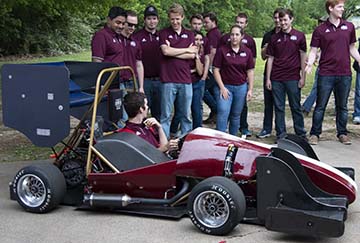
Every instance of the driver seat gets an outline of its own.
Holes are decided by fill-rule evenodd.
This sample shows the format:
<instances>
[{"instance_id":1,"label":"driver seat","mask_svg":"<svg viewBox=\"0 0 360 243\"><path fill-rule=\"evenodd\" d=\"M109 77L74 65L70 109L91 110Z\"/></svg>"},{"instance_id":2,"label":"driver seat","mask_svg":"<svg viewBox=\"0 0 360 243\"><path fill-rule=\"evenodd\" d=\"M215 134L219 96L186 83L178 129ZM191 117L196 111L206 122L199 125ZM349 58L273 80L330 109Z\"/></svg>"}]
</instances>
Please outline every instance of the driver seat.
<instances>
[{"instance_id":1,"label":"driver seat","mask_svg":"<svg viewBox=\"0 0 360 243\"><path fill-rule=\"evenodd\" d=\"M139 168L171 160L165 154L149 143L145 140L141 138L134 134L125 132L121 132L119 133L115 133L98 139L96 144L94 145L95 149L99 151L106 159L120 171L125 171Z\"/></svg>"}]
</instances>

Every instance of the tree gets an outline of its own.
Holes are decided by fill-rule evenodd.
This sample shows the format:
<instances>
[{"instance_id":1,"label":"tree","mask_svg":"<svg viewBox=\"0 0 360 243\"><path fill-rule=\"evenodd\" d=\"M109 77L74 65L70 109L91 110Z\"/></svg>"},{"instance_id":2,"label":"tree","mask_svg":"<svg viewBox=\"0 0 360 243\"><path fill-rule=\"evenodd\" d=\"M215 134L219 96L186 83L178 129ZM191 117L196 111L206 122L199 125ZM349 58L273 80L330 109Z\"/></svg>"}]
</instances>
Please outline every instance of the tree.
<instances>
[{"instance_id":1,"label":"tree","mask_svg":"<svg viewBox=\"0 0 360 243\"><path fill-rule=\"evenodd\" d=\"M108 11L111 6L120 6L126 9L131 9L139 13L140 25L143 18L143 11L147 5L152 4L158 8L160 19L160 29L168 25L167 10L174 0L75 0L23 0L11 1L3 1L0 7L0 55L39 53L52 54L77 51L90 47L90 42L92 34L104 25ZM176 0L184 7L186 19L195 13L215 12L219 20L219 28L226 33L234 22L234 17L240 12L245 12L249 18L247 33L255 37L262 37L265 32L272 28L272 15L275 8L280 7L289 7L294 11L295 17L294 27L306 33L311 33L317 24L317 19L326 15L324 1L314 0L230 0L216 1L194 0L190 1L184 0ZM360 15L359 0L347 0L346 5L346 11L343 18L348 18L354 15ZM184 24L187 28L190 24L185 19Z\"/></svg>"}]
</instances>

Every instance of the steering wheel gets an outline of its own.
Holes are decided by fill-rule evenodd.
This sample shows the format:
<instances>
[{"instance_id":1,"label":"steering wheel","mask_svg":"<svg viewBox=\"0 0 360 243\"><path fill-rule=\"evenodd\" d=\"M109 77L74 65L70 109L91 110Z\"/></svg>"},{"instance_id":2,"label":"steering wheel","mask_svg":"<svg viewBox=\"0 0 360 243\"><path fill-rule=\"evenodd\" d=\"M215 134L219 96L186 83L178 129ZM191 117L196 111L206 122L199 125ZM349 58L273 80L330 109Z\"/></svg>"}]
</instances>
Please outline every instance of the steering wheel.
<instances>
[{"instance_id":1,"label":"steering wheel","mask_svg":"<svg viewBox=\"0 0 360 243\"><path fill-rule=\"evenodd\" d=\"M185 133L178 137L178 149L176 150L169 151L169 154L172 158L177 159L180 152L182 148L182 147L187 135L190 133L188 132L189 133Z\"/></svg>"},{"instance_id":2,"label":"steering wheel","mask_svg":"<svg viewBox=\"0 0 360 243\"><path fill-rule=\"evenodd\" d=\"M186 138L189 133L188 131L187 133L185 133L178 137L178 151L181 151L183 144Z\"/></svg>"}]
</instances>

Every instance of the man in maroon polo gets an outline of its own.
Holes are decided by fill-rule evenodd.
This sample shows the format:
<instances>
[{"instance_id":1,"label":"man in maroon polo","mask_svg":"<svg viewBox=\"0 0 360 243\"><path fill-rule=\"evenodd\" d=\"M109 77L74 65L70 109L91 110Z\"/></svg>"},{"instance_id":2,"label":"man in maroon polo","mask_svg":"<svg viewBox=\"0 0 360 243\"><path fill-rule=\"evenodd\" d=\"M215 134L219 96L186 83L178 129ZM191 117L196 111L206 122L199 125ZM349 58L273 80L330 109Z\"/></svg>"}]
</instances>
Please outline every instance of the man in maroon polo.
<instances>
[{"instance_id":1,"label":"man in maroon polo","mask_svg":"<svg viewBox=\"0 0 360 243\"><path fill-rule=\"evenodd\" d=\"M271 39L267 48L268 61L267 62L267 75L266 85L268 89L272 91L274 99L275 109L275 120L276 134L278 139L286 135L285 110L285 100L287 94L293 120L293 126L296 134L303 137L307 136L304 127L304 121L300 103L301 97L301 89L305 84L305 76L306 42L305 35L292 27L293 17L292 11L288 9L281 9L279 12L281 31L272 35Z\"/></svg>"},{"instance_id":2,"label":"man in maroon polo","mask_svg":"<svg viewBox=\"0 0 360 243\"><path fill-rule=\"evenodd\" d=\"M279 10L282 8L277 8L273 13L273 21L275 26L272 30L264 34L261 45L261 59L266 60L264 69L263 78L263 84L264 106L264 110L263 127L261 131L256 135L256 137L261 138L265 138L270 136L272 131L273 125L273 116L274 104L272 92L266 88L266 75L267 57L266 53L268 45L271 39L272 36L282 30L281 29L279 17Z\"/></svg>"},{"instance_id":3,"label":"man in maroon polo","mask_svg":"<svg viewBox=\"0 0 360 243\"><path fill-rule=\"evenodd\" d=\"M124 105L125 109L129 116L129 120L126 122L126 126L118 132L126 132L134 134L140 137L159 149L160 151L165 152L178 149L178 140L172 140L168 141L164 132L159 122L153 117L147 118L148 112L147 98L144 93L136 92L132 93L128 93L124 98Z\"/></svg>"},{"instance_id":4,"label":"man in maroon polo","mask_svg":"<svg viewBox=\"0 0 360 243\"><path fill-rule=\"evenodd\" d=\"M157 27L159 22L158 11L154 6L150 5L145 8L144 14L144 28L135 33L133 36L140 44L142 49L142 60L144 68L144 91L146 95L152 116L156 118L160 122L161 107L160 100L161 95L160 82L160 56L161 54L159 42L159 33Z\"/></svg>"},{"instance_id":5,"label":"man in maroon polo","mask_svg":"<svg viewBox=\"0 0 360 243\"><path fill-rule=\"evenodd\" d=\"M350 93L352 76L350 64L350 55L359 62L360 56L355 46L356 40L355 29L353 24L342 19L342 15L344 11L344 6L345 0L327 0L325 4L326 10L329 15L328 19L314 30L310 46L311 48L309 55L309 59L306 68L307 73L311 72L316 57L317 49L320 48L321 52L319 63L319 71L317 91L317 100L313 115L312 126L309 140L310 144L314 145L318 144L319 137L322 131L322 124L326 107L332 91L334 89L336 109L336 122L337 136L340 142L346 145L350 145L351 141L347 134L348 107L347 109L349 91Z\"/></svg>"},{"instance_id":6,"label":"man in maroon polo","mask_svg":"<svg viewBox=\"0 0 360 243\"><path fill-rule=\"evenodd\" d=\"M190 65L190 60L193 61L197 52L197 48L194 44L194 33L182 27L182 22L184 18L184 11L181 5L175 3L168 9L168 16L171 26L167 28L162 29L159 34L161 51L162 53L160 65L161 95L161 117L160 122L165 132L167 137L169 137L170 129L171 116L173 108L174 107L180 118L181 133L183 134L192 130L191 114L190 110L192 98L192 85Z\"/></svg>"},{"instance_id":7,"label":"man in maroon polo","mask_svg":"<svg viewBox=\"0 0 360 243\"><path fill-rule=\"evenodd\" d=\"M106 24L103 29L96 32L93 37L91 45L92 55L92 62L110 62L115 63L119 65L123 65L123 49L121 40L120 35L126 21L126 12L123 8L114 6L109 11Z\"/></svg>"},{"instance_id":8,"label":"man in maroon polo","mask_svg":"<svg viewBox=\"0 0 360 243\"><path fill-rule=\"evenodd\" d=\"M123 64L131 67L134 71L138 82L139 88L139 92L144 92L144 69L142 61L142 50L140 45L138 41L132 35L134 32L138 23L137 14L133 11L127 11L126 22L122 31L121 32L121 38L124 50L124 59ZM125 88L129 89L133 88L133 79L132 74L129 70L120 71L121 83Z\"/></svg>"},{"instance_id":9,"label":"man in maroon polo","mask_svg":"<svg viewBox=\"0 0 360 243\"><path fill-rule=\"evenodd\" d=\"M219 41L221 37L221 33L217 26L218 22L216 15L212 11L204 15L204 27L207 33L206 36L206 42L204 43L205 57L204 69L206 69L204 73L204 78L208 77L206 80L206 82L203 100L210 109L210 113L208 118L202 123L207 124L215 123L216 119L217 107L215 94L216 82L212 72L212 68L214 56L215 56Z\"/></svg>"}]
</instances>

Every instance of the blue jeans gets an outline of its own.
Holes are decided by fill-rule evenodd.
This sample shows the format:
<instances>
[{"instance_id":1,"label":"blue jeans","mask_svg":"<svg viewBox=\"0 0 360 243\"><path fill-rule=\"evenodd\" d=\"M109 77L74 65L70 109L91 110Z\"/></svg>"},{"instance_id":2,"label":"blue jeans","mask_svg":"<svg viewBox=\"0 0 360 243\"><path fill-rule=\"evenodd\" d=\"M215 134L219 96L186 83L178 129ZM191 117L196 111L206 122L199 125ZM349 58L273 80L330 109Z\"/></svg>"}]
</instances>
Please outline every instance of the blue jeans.
<instances>
[{"instance_id":1,"label":"blue jeans","mask_svg":"<svg viewBox=\"0 0 360 243\"><path fill-rule=\"evenodd\" d=\"M264 76L263 92L264 98L264 111L263 126L263 130L264 130L269 133L273 132L272 131L273 120L274 104L274 100L273 96L272 91L267 89L266 86L266 77Z\"/></svg>"},{"instance_id":2,"label":"blue jeans","mask_svg":"<svg viewBox=\"0 0 360 243\"><path fill-rule=\"evenodd\" d=\"M167 137L169 138L171 117L173 107L179 116L181 129L181 134L187 133L192 130L192 122L190 118L190 113L192 98L192 84L170 83L161 83L161 115L160 122L162 126Z\"/></svg>"},{"instance_id":3,"label":"blue jeans","mask_svg":"<svg viewBox=\"0 0 360 243\"><path fill-rule=\"evenodd\" d=\"M217 112L217 107L215 94L215 90L217 86L214 76L209 72L209 78L206 80L204 93L203 98L203 99L205 103L210 109L211 113L216 114Z\"/></svg>"},{"instance_id":4,"label":"blue jeans","mask_svg":"<svg viewBox=\"0 0 360 243\"><path fill-rule=\"evenodd\" d=\"M193 95L191 107L192 119L193 125L193 129L197 128L202 126L203 110L203 106L202 102L204 94L205 84L205 80L199 80L199 81L192 84L193 91Z\"/></svg>"},{"instance_id":5,"label":"blue jeans","mask_svg":"<svg viewBox=\"0 0 360 243\"><path fill-rule=\"evenodd\" d=\"M145 79L144 82L144 91L148 101L148 105L150 109L151 113L151 115L159 121L160 121L161 109L161 82L158 80Z\"/></svg>"},{"instance_id":6,"label":"blue jeans","mask_svg":"<svg viewBox=\"0 0 360 243\"><path fill-rule=\"evenodd\" d=\"M193 123L192 129L194 129L202 126L203 108L202 101L204 93L205 84L205 80L200 80L192 84L193 93L192 100L191 109L192 121L192 125ZM170 134L176 135L178 131L180 120L179 113L177 113L175 108L174 116L171 123L170 130Z\"/></svg>"},{"instance_id":7,"label":"blue jeans","mask_svg":"<svg viewBox=\"0 0 360 243\"><path fill-rule=\"evenodd\" d=\"M312 107L314 104L317 98L317 84L319 69L318 66L315 73L314 82L310 93L304 102L302 106L303 106L304 111L305 111L309 113L311 111Z\"/></svg>"},{"instance_id":8,"label":"blue jeans","mask_svg":"<svg viewBox=\"0 0 360 243\"><path fill-rule=\"evenodd\" d=\"M348 115L348 110L347 106L349 93L351 88L351 84L352 76L323 76L319 75L318 82L318 88L317 97L315 109L313 114L312 125L310 135L314 135L319 136L322 132L322 124L324 117L325 110L329 100L332 91L334 91L336 110L336 122L337 136L343 135L347 135L347 128L346 130Z\"/></svg>"},{"instance_id":9,"label":"blue jeans","mask_svg":"<svg viewBox=\"0 0 360 243\"><path fill-rule=\"evenodd\" d=\"M354 105L354 109L353 118L359 116L360 116L360 72L357 72L356 77L355 92Z\"/></svg>"},{"instance_id":10,"label":"blue jeans","mask_svg":"<svg viewBox=\"0 0 360 243\"><path fill-rule=\"evenodd\" d=\"M272 84L272 93L274 98L275 110L275 122L276 134L278 138L279 138L286 134L285 111L285 104L286 94L288 98L291 111L293 122L293 126L296 134L300 136L305 136L306 132L304 128L304 121L300 103L301 97L301 90L298 86L298 80L291 80L283 82L275 81L275 80L271 82Z\"/></svg>"},{"instance_id":11,"label":"blue jeans","mask_svg":"<svg viewBox=\"0 0 360 243\"><path fill-rule=\"evenodd\" d=\"M217 116L216 129L220 131L226 131L228 120L229 122L229 133L233 135L237 135L240 125L240 115L246 100L247 90L248 92L248 86L246 82L245 84L241 85L224 85L229 90L230 94L228 99L226 100L220 95L220 91L217 86L215 90L215 94L217 99Z\"/></svg>"}]
</instances>

